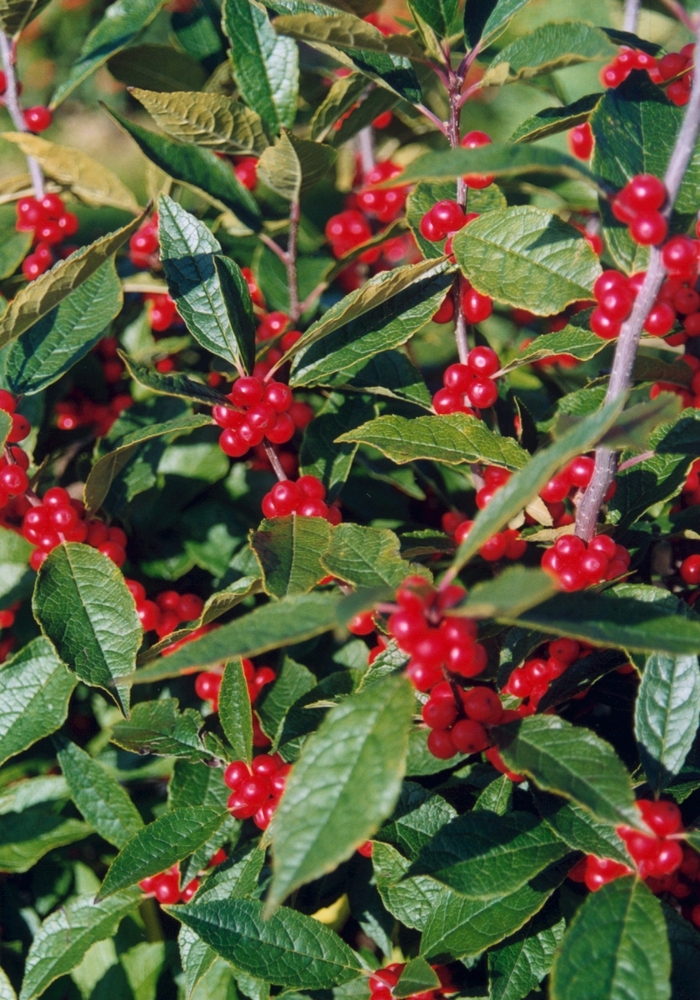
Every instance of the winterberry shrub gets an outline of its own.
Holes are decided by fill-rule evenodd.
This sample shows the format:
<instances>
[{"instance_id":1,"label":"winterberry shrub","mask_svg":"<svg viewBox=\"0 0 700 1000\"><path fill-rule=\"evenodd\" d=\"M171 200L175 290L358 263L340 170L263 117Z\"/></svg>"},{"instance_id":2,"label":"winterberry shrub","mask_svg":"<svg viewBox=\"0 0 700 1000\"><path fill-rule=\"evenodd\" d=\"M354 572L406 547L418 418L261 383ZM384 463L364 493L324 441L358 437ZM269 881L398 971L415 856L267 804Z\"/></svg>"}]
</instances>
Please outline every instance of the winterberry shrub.
<instances>
[{"instance_id":1,"label":"winterberry shrub","mask_svg":"<svg viewBox=\"0 0 700 1000\"><path fill-rule=\"evenodd\" d=\"M687 1000L698 995L700 920L700 172L695 3L634 3L579 11L523 0L169 0L0 0L0 98L6 154L0 188L0 992L1 1000L267 1000L271 997L348 1000Z\"/></svg>"}]
</instances>

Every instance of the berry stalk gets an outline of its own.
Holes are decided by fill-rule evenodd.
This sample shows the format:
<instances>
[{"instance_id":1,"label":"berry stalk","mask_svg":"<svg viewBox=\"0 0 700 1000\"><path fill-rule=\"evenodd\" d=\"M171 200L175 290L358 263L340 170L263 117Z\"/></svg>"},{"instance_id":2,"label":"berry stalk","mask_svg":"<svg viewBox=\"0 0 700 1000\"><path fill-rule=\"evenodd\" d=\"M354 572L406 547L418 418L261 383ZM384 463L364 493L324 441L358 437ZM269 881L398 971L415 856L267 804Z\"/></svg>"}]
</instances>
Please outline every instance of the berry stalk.
<instances>
[{"instance_id":1,"label":"berry stalk","mask_svg":"<svg viewBox=\"0 0 700 1000\"><path fill-rule=\"evenodd\" d=\"M13 48L10 40L6 34L0 30L0 59L2 63L6 79L6 88L4 99L8 112L17 131L24 132L30 131L25 121L19 102L19 98ZM39 164L33 157L27 156L26 159L33 186L35 198L40 201L44 196L45 190L43 173Z\"/></svg>"},{"instance_id":2,"label":"berry stalk","mask_svg":"<svg viewBox=\"0 0 700 1000\"><path fill-rule=\"evenodd\" d=\"M627 393L631 386L633 367L645 320L655 302L664 279L665 271L660 247L655 246L650 249L649 267L629 318L622 325L607 391L605 403L616 400ZM693 85L690 99L664 179L667 196L663 214L667 220L670 216L697 140L700 129L700 86L696 80ZM606 494L613 481L616 469L615 452L600 446L596 451L596 466L593 476L577 510L575 533L588 543L595 534L597 519ZM700 55L700 27L696 35L695 63Z\"/></svg>"}]
</instances>

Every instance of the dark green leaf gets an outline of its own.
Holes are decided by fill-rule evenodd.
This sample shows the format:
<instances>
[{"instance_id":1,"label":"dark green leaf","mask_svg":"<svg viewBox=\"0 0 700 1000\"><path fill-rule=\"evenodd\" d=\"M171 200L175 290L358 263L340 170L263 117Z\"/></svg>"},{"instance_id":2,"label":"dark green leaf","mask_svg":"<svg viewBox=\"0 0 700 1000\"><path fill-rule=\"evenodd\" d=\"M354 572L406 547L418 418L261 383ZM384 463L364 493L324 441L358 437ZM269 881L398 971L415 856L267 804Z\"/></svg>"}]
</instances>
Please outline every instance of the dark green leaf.
<instances>
[{"instance_id":1,"label":"dark green leaf","mask_svg":"<svg viewBox=\"0 0 700 1000\"><path fill-rule=\"evenodd\" d=\"M471 589L466 602L455 609L456 613L466 615L473 618L484 618L515 617L546 600L557 590L556 585L551 575L539 569L531 569L520 565L509 567L493 580L482 582Z\"/></svg>"},{"instance_id":2,"label":"dark green leaf","mask_svg":"<svg viewBox=\"0 0 700 1000\"><path fill-rule=\"evenodd\" d=\"M234 78L244 100L260 117L269 133L278 134L282 126L292 128L296 115L298 84L298 48L291 39L277 35L263 7L245 0L224 0L222 26L231 44L230 56Z\"/></svg>"},{"instance_id":3,"label":"dark green leaf","mask_svg":"<svg viewBox=\"0 0 700 1000\"><path fill-rule=\"evenodd\" d=\"M294 702L283 720L277 735L278 750L288 763L297 759L305 742L305 738L316 730L327 713L329 706L340 702L353 691L354 679L351 670L339 670L325 678Z\"/></svg>"},{"instance_id":4,"label":"dark green leaf","mask_svg":"<svg viewBox=\"0 0 700 1000\"><path fill-rule=\"evenodd\" d=\"M517 934L489 953L488 961L489 971L489 1000L518 1000L529 995L549 971L557 948L564 934L565 922L555 913L549 912L549 906L525 925Z\"/></svg>"},{"instance_id":5,"label":"dark green leaf","mask_svg":"<svg viewBox=\"0 0 700 1000\"><path fill-rule=\"evenodd\" d=\"M613 827L596 819L587 811L573 802L566 802L557 796L536 792L535 803L544 820L571 849L615 860L623 864L630 865L630 858L621 839Z\"/></svg>"},{"instance_id":6,"label":"dark green leaf","mask_svg":"<svg viewBox=\"0 0 700 1000\"><path fill-rule=\"evenodd\" d=\"M288 779L283 798L275 816L272 835L274 861L273 880L267 903L268 913L295 888L334 868L374 833L383 819L390 815L398 798L404 772L413 710L413 692L405 676L392 676L384 679L368 690L347 699L330 712L317 731L305 744L300 757Z\"/></svg>"},{"instance_id":7,"label":"dark green leaf","mask_svg":"<svg viewBox=\"0 0 700 1000\"><path fill-rule=\"evenodd\" d=\"M624 665L629 659L623 651L608 649L597 649L574 662L566 672L551 683L546 694L538 703L538 711L542 712L589 689L591 685L612 671Z\"/></svg>"},{"instance_id":8,"label":"dark green leaf","mask_svg":"<svg viewBox=\"0 0 700 1000\"><path fill-rule=\"evenodd\" d=\"M68 796L68 790L63 777L39 777L15 783L0 797L0 872L25 873L50 851L83 839L92 832L89 825L71 817L62 816L60 812Z\"/></svg>"},{"instance_id":9,"label":"dark green leaf","mask_svg":"<svg viewBox=\"0 0 700 1000\"><path fill-rule=\"evenodd\" d=\"M692 1000L697 994L697 970L700 957L700 936L695 928L670 905L662 903L662 908L671 955L671 996L676 1000Z\"/></svg>"},{"instance_id":10,"label":"dark green leaf","mask_svg":"<svg viewBox=\"0 0 700 1000\"><path fill-rule=\"evenodd\" d=\"M141 817L127 793L105 767L73 743L63 740L57 758L75 805L86 820L104 839L120 848L144 826Z\"/></svg>"},{"instance_id":11,"label":"dark green leaf","mask_svg":"<svg viewBox=\"0 0 700 1000\"><path fill-rule=\"evenodd\" d=\"M132 46L110 57L107 64L110 73L118 80L128 86L142 88L154 92L165 93L183 91L200 91L206 80L206 75L198 61L188 53L180 51L169 45L144 43Z\"/></svg>"},{"instance_id":12,"label":"dark green leaf","mask_svg":"<svg viewBox=\"0 0 700 1000\"><path fill-rule=\"evenodd\" d=\"M306 667L285 655L281 670L274 684L265 688L262 696L256 704L256 710L265 733L275 742L284 720L292 705L316 686L316 677Z\"/></svg>"},{"instance_id":13,"label":"dark green leaf","mask_svg":"<svg viewBox=\"0 0 700 1000\"><path fill-rule=\"evenodd\" d=\"M422 957L418 956L407 963L396 985L392 990L393 994L400 1000L418 993L433 991L440 988L440 981L434 970Z\"/></svg>"},{"instance_id":14,"label":"dark green leaf","mask_svg":"<svg viewBox=\"0 0 700 1000\"><path fill-rule=\"evenodd\" d=\"M464 16L465 24L465 35L470 47L479 44L479 48L483 50L500 34L504 31L511 18L530 1L528 0L470 0L465 8Z\"/></svg>"},{"instance_id":15,"label":"dark green leaf","mask_svg":"<svg viewBox=\"0 0 700 1000\"><path fill-rule=\"evenodd\" d=\"M349 523L339 525L333 529L330 539L330 546L320 560L326 572L358 587L378 587L385 586L395 589L411 571L411 566L400 556L400 545L398 537L388 529L371 528Z\"/></svg>"},{"instance_id":16,"label":"dark green leaf","mask_svg":"<svg viewBox=\"0 0 700 1000\"><path fill-rule=\"evenodd\" d=\"M59 660L50 644L43 637L32 641L11 659L0 667L0 696L4 710L0 719L0 763L26 749L38 740L49 735L60 727L67 716L69 699L77 680Z\"/></svg>"},{"instance_id":17,"label":"dark green leaf","mask_svg":"<svg viewBox=\"0 0 700 1000\"><path fill-rule=\"evenodd\" d=\"M56 648L61 659L87 684L99 686L111 694L126 714L129 702L129 688L122 679L133 671L142 633L134 602L119 568L108 558L89 546L76 543L62 543L51 552L41 567L37 578L32 604L33 612L42 629Z\"/></svg>"},{"instance_id":18,"label":"dark green leaf","mask_svg":"<svg viewBox=\"0 0 700 1000\"><path fill-rule=\"evenodd\" d=\"M587 121L591 113L597 105L602 96L600 93L587 95L569 105L547 108L543 109L520 124L508 139L512 143L523 143L532 142L572 128Z\"/></svg>"},{"instance_id":19,"label":"dark green leaf","mask_svg":"<svg viewBox=\"0 0 700 1000\"><path fill-rule=\"evenodd\" d=\"M299 912L286 908L281 909L267 919L263 919L263 904L257 901L242 899L227 899L219 901L194 902L184 907L172 908L170 912L197 933L204 941L238 970L269 982L297 989L325 989L356 978L360 975L360 965L355 955L339 936L319 922Z\"/></svg>"},{"instance_id":20,"label":"dark green leaf","mask_svg":"<svg viewBox=\"0 0 700 1000\"><path fill-rule=\"evenodd\" d=\"M112 259L104 264L58 306L30 328L12 344L5 361L5 372L9 389L19 395L38 393L56 381L75 364L95 345L122 307L122 289Z\"/></svg>"},{"instance_id":21,"label":"dark green leaf","mask_svg":"<svg viewBox=\"0 0 700 1000\"><path fill-rule=\"evenodd\" d=\"M320 479L326 487L329 499L334 500L348 477L358 445L336 443L336 439L343 433L360 425L373 416L374 408L364 397L357 395L345 396L339 393L332 393L316 416L305 429L300 452L300 473L313 475Z\"/></svg>"},{"instance_id":22,"label":"dark green leaf","mask_svg":"<svg viewBox=\"0 0 700 1000\"><path fill-rule=\"evenodd\" d=\"M234 658L226 664L219 694L219 716L224 733L232 748L234 759L241 759L249 763L252 758L253 732L250 696L240 658Z\"/></svg>"},{"instance_id":23,"label":"dark green leaf","mask_svg":"<svg viewBox=\"0 0 700 1000\"><path fill-rule=\"evenodd\" d=\"M655 652L646 661L635 709L635 732L641 759L649 784L657 795L678 774L694 741L700 717L700 670L697 656L671 656Z\"/></svg>"},{"instance_id":24,"label":"dark green leaf","mask_svg":"<svg viewBox=\"0 0 700 1000\"><path fill-rule=\"evenodd\" d=\"M36 17L50 0L1 0L0 5L0 24L7 35L13 36L19 33L23 27Z\"/></svg>"},{"instance_id":25,"label":"dark green leaf","mask_svg":"<svg viewBox=\"0 0 700 1000\"><path fill-rule=\"evenodd\" d=\"M201 715L193 709L187 709L182 713L178 712L177 699L167 698L140 703L135 706L128 721L119 721L112 729L112 742L134 753L181 757L194 761L210 761L212 755L204 747L198 735L203 723Z\"/></svg>"},{"instance_id":26,"label":"dark green leaf","mask_svg":"<svg viewBox=\"0 0 700 1000\"><path fill-rule=\"evenodd\" d=\"M391 843L402 849L410 858L415 859L422 848L426 847L437 833L457 815L454 808L442 797L427 790L415 782L404 781L398 802L390 821L382 826L377 835L381 841Z\"/></svg>"},{"instance_id":27,"label":"dark green leaf","mask_svg":"<svg viewBox=\"0 0 700 1000\"><path fill-rule=\"evenodd\" d=\"M634 797L629 773L611 746L586 728L575 726L556 716L539 715L525 719L521 722L496 728L494 732L501 755L511 770L529 775L541 789L560 794L582 806L603 822L639 826L639 815L634 805Z\"/></svg>"},{"instance_id":28,"label":"dark green leaf","mask_svg":"<svg viewBox=\"0 0 700 1000\"><path fill-rule=\"evenodd\" d=\"M135 884L145 878L162 872L186 857L206 841L228 817L228 813L220 809L203 806L186 807L167 813L143 828L127 842L110 866L101 888L99 898L103 899Z\"/></svg>"},{"instance_id":29,"label":"dark green leaf","mask_svg":"<svg viewBox=\"0 0 700 1000\"><path fill-rule=\"evenodd\" d=\"M141 364L120 351L120 355L130 375L140 384L158 394L170 395L211 405L224 403L225 398L222 394L203 383L196 382L180 374L164 375L156 370Z\"/></svg>"},{"instance_id":30,"label":"dark green leaf","mask_svg":"<svg viewBox=\"0 0 700 1000\"><path fill-rule=\"evenodd\" d=\"M66 78L55 91L50 105L52 109L56 107L79 85L112 56L124 48L152 21L163 5L164 0L116 0L88 36L83 44L79 57L73 64Z\"/></svg>"},{"instance_id":31,"label":"dark green leaf","mask_svg":"<svg viewBox=\"0 0 700 1000\"><path fill-rule=\"evenodd\" d=\"M175 92L165 93L134 87L130 92L146 109L159 127L166 133L179 141L206 147L228 154L261 153L268 145L260 118L256 113L239 102L219 94L203 92L183 92L180 87L175 87ZM173 50L168 50L176 55L183 56Z\"/></svg>"},{"instance_id":32,"label":"dark green leaf","mask_svg":"<svg viewBox=\"0 0 700 1000\"><path fill-rule=\"evenodd\" d=\"M307 594L326 573L320 559L330 546L331 530L328 520L318 517L289 516L262 520L260 527L251 533L250 544L255 553L262 572L264 588L268 594L277 598Z\"/></svg>"},{"instance_id":33,"label":"dark green leaf","mask_svg":"<svg viewBox=\"0 0 700 1000\"><path fill-rule=\"evenodd\" d=\"M551 22L541 25L526 35L522 35L503 48L492 61L485 74L483 85L488 86L493 82L508 82L519 79L528 79L576 64L593 60L611 59L618 53L618 47L612 44L603 30L581 21ZM504 81L503 72L507 72Z\"/></svg>"},{"instance_id":34,"label":"dark green leaf","mask_svg":"<svg viewBox=\"0 0 700 1000\"><path fill-rule=\"evenodd\" d=\"M372 861L378 890L384 905L389 912L408 927L423 930L439 900L451 896L450 890L427 876L405 877L410 864L393 846L375 840L373 847Z\"/></svg>"},{"instance_id":35,"label":"dark green leaf","mask_svg":"<svg viewBox=\"0 0 700 1000\"><path fill-rule=\"evenodd\" d=\"M446 36L456 15L459 4L456 0L410 0L409 5L410 9L421 18L440 36Z\"/></svg>"},{"instance_id":36,"label":"dark green leaf","mask_svg":"<svg viewBox=\"0 0 700 1000\"><path fill-rule=\"evenodd\" d=\"M404 399L431 411L431 396L420 372L403 353L397 350L383 352L366 361L362 361L330 378L328 384L333 387L392 398Z\"/></svg>"},{"instance_id":37,"label":"dark green leaf","mask_svg":"<svg viewBox=\"0 0 700 1000\"><path fill-rule=\"evenodd\" d=\"M551 980L551 997L555 1000L622 1000L633 997L637 1000L668 1000L670 993L670 954L661 904L652 894L645 884L633 876L626 876L607 884L600 891L590 894L578 912L562 943L554 962Z\"/></svg>"}]
</instances>

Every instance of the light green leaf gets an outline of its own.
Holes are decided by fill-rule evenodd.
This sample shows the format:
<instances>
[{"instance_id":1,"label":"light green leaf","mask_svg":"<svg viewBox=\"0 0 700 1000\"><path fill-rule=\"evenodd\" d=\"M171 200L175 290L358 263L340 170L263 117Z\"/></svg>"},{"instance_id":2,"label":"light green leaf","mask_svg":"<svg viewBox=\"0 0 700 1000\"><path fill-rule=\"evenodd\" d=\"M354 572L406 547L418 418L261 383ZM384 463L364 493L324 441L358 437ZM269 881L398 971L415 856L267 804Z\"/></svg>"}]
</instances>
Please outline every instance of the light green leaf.
<instances>
[{"instance_id":1,"label":"light green leaf","mask_svg":"<svg viewBox=\"0 0 700 1000\"><path fill-rule=\"evenodd\" d=\"M257 179L289 202L298 202L301 193L311 188L331 171L337 156L336 151L329 146L296 137L292 132L284 131L274 146L268 146L261 155L258 165Z\"/></svg>"},{"instance_id":2,"label":"light green leaf","mask_svg":"<svg viewBox=\"0 0 700 1000\"><path fill-rule=\"evenodd\" d=\"M367 527L349 523L339 525L332 530L329 548L322 557L321 562L326 572L358 587L379 587L384 586L395 589L414 568L400 556L400 540L391 530Z\"/></svg>"},{"instance_id":3,"label":"light green leaf","mask_svg":"<svg viewBox=\"0 0 700 1000\"><path fill-rule=\"evenodd\" d=\"M243 99L260 117L270 135L279 134L281 127L292 128L296 116L298 85L298 48L291 39L278 36L271 24L263 6L249 0L225 0L222 13L222 26L231 44L230 54L233 76Z\"/></svg>"},{"instance_id":4,"label":"light green leaf","mask_svg":"<svg viewBox=\"0 0 700 1000\"><path fill-rule=\"evenodd\" d=\"M2 244L0 248L0 281L13 275L29 252L32 244L32 234L13 231L9 228L2 231Z\"/></svg>"},{"instance_id":5,"label":"light green leaf","mask_svg":"<svg viewBox=\"0 0 700 1000\"><path fill-rule=\"evenodd\" d=\"M679 773L695 738L700 717L700 670L697 656L671 656L655 652L646 661L635 709L635 733L643 766L652 790L657 794Z\"/></svg>"},{"instance_id":6,"label":"light green leaf","mask_svg":"<svg viewBox=\"0 0 700 1000\"><path fill-rule=\"evenodd\" d=\"M502 368L500 374L506 374L518 368L556 356L564 354L581 361L589 360L603 350L609 343L587 329L589 315L587 310L585 314L577 314L573 319L562 331L538 336L519 354Z\"/></svg>"},{"instance_id":7,"label":"light green leaf","mask_svg":"<svg viewBox=\"0 0 700 1000\"><path fill-rule=\"evenodd\" d=\"M670 953L660 901L655 898L643 882L632 876L626 876L607 884L596 893L591 893L578 911L554 961L551 980L551 995L554 1000L602 1000L667 1000L670 996Z\"/></svg>"},{"instance_id":8,"label":"light green leaf","mask_svg":"<svg viewBox=\"0 0 700 1000\"><path fill-rule=\"evenodd\" d=\"M294 515L263 520L259 528L250 534L250 544L260 566L265 591L278 599L308 593L325 574L321 558L330 545L331 529L328 521L319 517L303 517Z\"/></svg>"},{"instance_id":9,"label":"light green leaf","mask_svg":"<svg viewBox=\"0 0 700 1000\"><path fill-rule=\"evenodd\" d=\"M26 749L38 740L57 730L63 723L67 715L69 698L78 680L59 660L50 644L44 638L36 638L0 667L0 696L3 706L3 712L0 718L0 763Z\"/></svg>"},{"instance_id":10,"label":"light green leaf","mask_svg":"<svg viewBox=\"0 0 700 1000\"><path fill-rule=\"evenodd\" d=\"M466 615L473 618L486 618L517 617L524 612L544 601L555 593L557 586L552 576L542 570L518 565L507 568L494 579L478 583L470 590L466 602L455 609L453 613Z\"/></svg>"},{"instance_id":11,"label":"light green leaf","mask_svg":"<svg viewBox=\"0 0 700 1000\"><path fill-rule=\"evenodd\" d=\"M120 893L107 900L96 902L93 895L75 898L48 916L35 935L28 952L20 1000L34 1000L41 995L54 980L69 973L79 966L89 949L96 943L111 937L115 934L123 918L137 909L143 897L139 890L132 889Z\"/></svg>"},{"instance_id":12,"label":"light green leaf","mask_svg":"<svg viewBox=\"0 0 700 1000\"><path fill-rule=\"evenodd\" d=\"M484 77L483 85L488 86L498 78L503 67L507 66L508 74L505 82L521 79L528 79L586 61L610 59L618 53L618 46L612 44L603 30L583 21L565 21L561 22L549 22L518 38L500 50L489 66Z\"/></svg>"},{"instance_id":13,"label":"light green leaf","mask_svg":"<svg viewBox=\"0 0 700 1000\"><path fill-rule=\"evenodd\" d=\"M17 1000L17 996L11 983L4 971L0 967L0 1000Z\"/></svg>"},{"instance_id":14,"label":"light green leaf","mask_svg":"<svg viewBox=\"0 0 700 1000\"><path fill-rule=\"evenodd\" d=\"M317 731L305 744L300 757L288 779L283 798L275 815L272 833L274 863L272 884L266 906L269 913L295 888L333 869L373 833L393 809L398 797L404 772L413 707L412 688L405 677L391 675L364 692L347 699L330 711Z\"/></svg>"},{"instance_id":15,"label":"light green leaf","mask_svg":"<svg viewBox=\"0 0 700 1000\"><path fill-rule=\"evenodd\" d=\"M201 715L193 709L185 709L183 713L178 712L177 699L167 698L154 701L141 702L135 706L128 721L120 721L112 727L112 742L125 749L137 753L150 753L156 755L182 757L194 761L210 761L212 756L204 747L198 735L203 723Z\"/></svg>"},{"instance_id":16,"label":"light green leaf","mask_svg":"<svg viewBox=\"0 0 700 1000\"><path fill-rule=\"evenodd\" d=\"M80 812L101 837L120 848L144 826L141 817L127 793L105 767L73 743L64 740L56 757L67 782L73 801Z\"/></svg>"},{"instance_id":17,"label":"light green leaf","mask_svg":"<svg viewBox=\"0 0 700 1000\"><path fill-rule=\"evenodd\" d=\"M79 57L73 64L66 79L61 83L54 93L50 107L55 108L80 84L113 55L125 47L152 21L163 5L164 0L117 0L110 5L102 18L88 36L83 44Z\"/></svg>"},{"instance_id":18,"label":"light green leaf","mask_svg":"<svg viewBox=\"0 0 700 1000\"><path fill-rule=\"evenodd\" d=\"M544 108L521 123L510 136L509 143L529 143L570 129L587 121L603 95L599 93L587 95L569 105Z\"/></svg>"},{"instance_id":19,"label":"light green leaf","mask_svg":"<svg viewBox=\"0 0 700 1000\"><path fill-rule=\"evenodd\" d=\"M496 727L494 734L502 757L511 770L529 775L541 789L562 795L586 809L603 822L639 826L639 814L635 807L630 775L612 747L587 728L574 726L557 716L540 715L530 717L519 723Z\"/></svg>"},{"instance_id":20,"label":"light green leaf","mask_svg":"<svg viewBox=\"0 0 700 1000\"><path fill-rule=\"evenodd\" d=\"M61 659L87 684L99 686L112 695L124 713L128 711L129 689L121 680L134 669L136 654L143 636L134 602L119 568L108 558L89 546L76 543L62 543L53 550L42 565L38 574L32 604L33 612L42 629L56 648Z\"/></svg>"},{"instance_id":21,"label":"light green leaf","mask_svg":"<svg viewBox=\"0 0 700 1000\"><path fill-rule=\"evenodd\" d=\"M250 762L252 758L253 736L251 705L250 696L240 657L229 661L225 667L219 694L219 716L224 733L232 748L234 759Z\"/></svg>"},{"instance_id":22,"label":"light green leaf","mask_svg":"<svg viewBox=\"0 0 700 1000\"><path fill-rule=\"evenodd\" d=\"M0 526L0 598L5 606L25 597L31 592L33 582L33 575L29 569L28 562L32 550L31 546L23 537L13 530ZM0 438L4 438L3 430L0 430Z\"/></svg>"}]
</instances>

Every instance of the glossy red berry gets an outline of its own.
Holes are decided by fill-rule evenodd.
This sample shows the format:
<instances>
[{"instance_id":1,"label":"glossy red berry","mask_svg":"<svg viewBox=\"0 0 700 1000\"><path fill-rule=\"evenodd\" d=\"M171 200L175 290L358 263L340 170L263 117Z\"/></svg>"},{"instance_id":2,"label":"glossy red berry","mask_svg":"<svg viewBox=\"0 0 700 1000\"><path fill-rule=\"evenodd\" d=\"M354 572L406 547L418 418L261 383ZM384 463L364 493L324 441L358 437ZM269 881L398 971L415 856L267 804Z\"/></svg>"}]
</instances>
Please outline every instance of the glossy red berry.
<instances>
[{"instance_id":1,"label":"glossy red berry","mask_svg":"<svg viewBox=\"0 0 700 1000\"><path fill-rule=\"evenodd\" d=\"M619 194L623 203L636 213L643 213L657 211L662 208L666 199L666 190L663 182L653 175L643 173L632 178Z\"/></svg>"},{"instance_id":2,"label":"glossy red berry","mask_svg":"<svg viewBox=\"0 0 700 1000\"><path fill-rule=\"evenodd\" d=\"M662 243L668 232L668 225L663 215L657 211L646 211L638 214L630 223L629 229L632 239L640 245L650 246Z\"/></svg>"},{"instance_id":3,"label":"glossy red berry","mask_svg":"<svg viewBox=\"0 0 700 1000\"><path fill-rule=\"evenodd\" d=\"M479 753L487 748L489 743L487 732L482 724L469 718L455 723L450 733L452 743L458 752L468 754Z\"/></svg>"},{"instance_id":4,"label":"glossy red berry","mask_svg":"<svg viewBox=\"0 0 700 1000\"><path fill-rule=\"evenodd\" d=\"M638 800L637 805L647 826L659 837L667 837L680 831L682 827L682 816L679 808L675 803L667 800L652 801L648 800Z\"/></svg>"},{"instance_id":5,"label":"glossy red berry","mask_svg":"<svg viewBox=\"0 0 700 1000\"><path fill-rule=\"evenodd\" d=\"M494 376L500 367L500 363L497 353L490 348L482 346L477 346L470 351L467 360L467 366L470 372L475 375L487 377Z\"/></svg>"},{"instance_id":6,"label":"glossy red berry","mask_svg":"<svg viewBox=\"0 0 700 1000\"><path fill-rule=\"evenodd\" d=\"M590 158L593 149L594 141L592 131L589 123L585 122L580 125L574 127L568 134L568 143L571 153L579 159L586 160Z\"/></svg>"},{"instance_id":7,"label":"glossy red berry","mask_svg":"<svg viewBox=\"0 0 700 1000\"><path fill-rule=\"evenodd\" d=\"M700 555L692 555L685 558L681 563L679 571L682 579L688 584L693 585L700 583Z\"/></svg>"},{"instance_id":8,"label":"glossy red berry","mask_svg":"<svg viewBox=\"0 0 700 1000\"><path fill-rule=\"evenodd\" d=\"M42 106L35 106L24 111L23 115L25 123L30 131L36 133L44 131L51 125L53 118L52 113L50 109Z\"/></svg>"},{"instance_id":9,"label":"glossy red berry","mask_svg":"<svg viewBox=\"0 0 700 1000\"><path fill-rule=\"evenodd\" d=\"M461 303L463 312L466 319L469 323L479 323L489 318L492 313L493 304L492 300L489 296L479 293L476 289L468 288L463 293Z\"/></svg>"}]
</instances>

